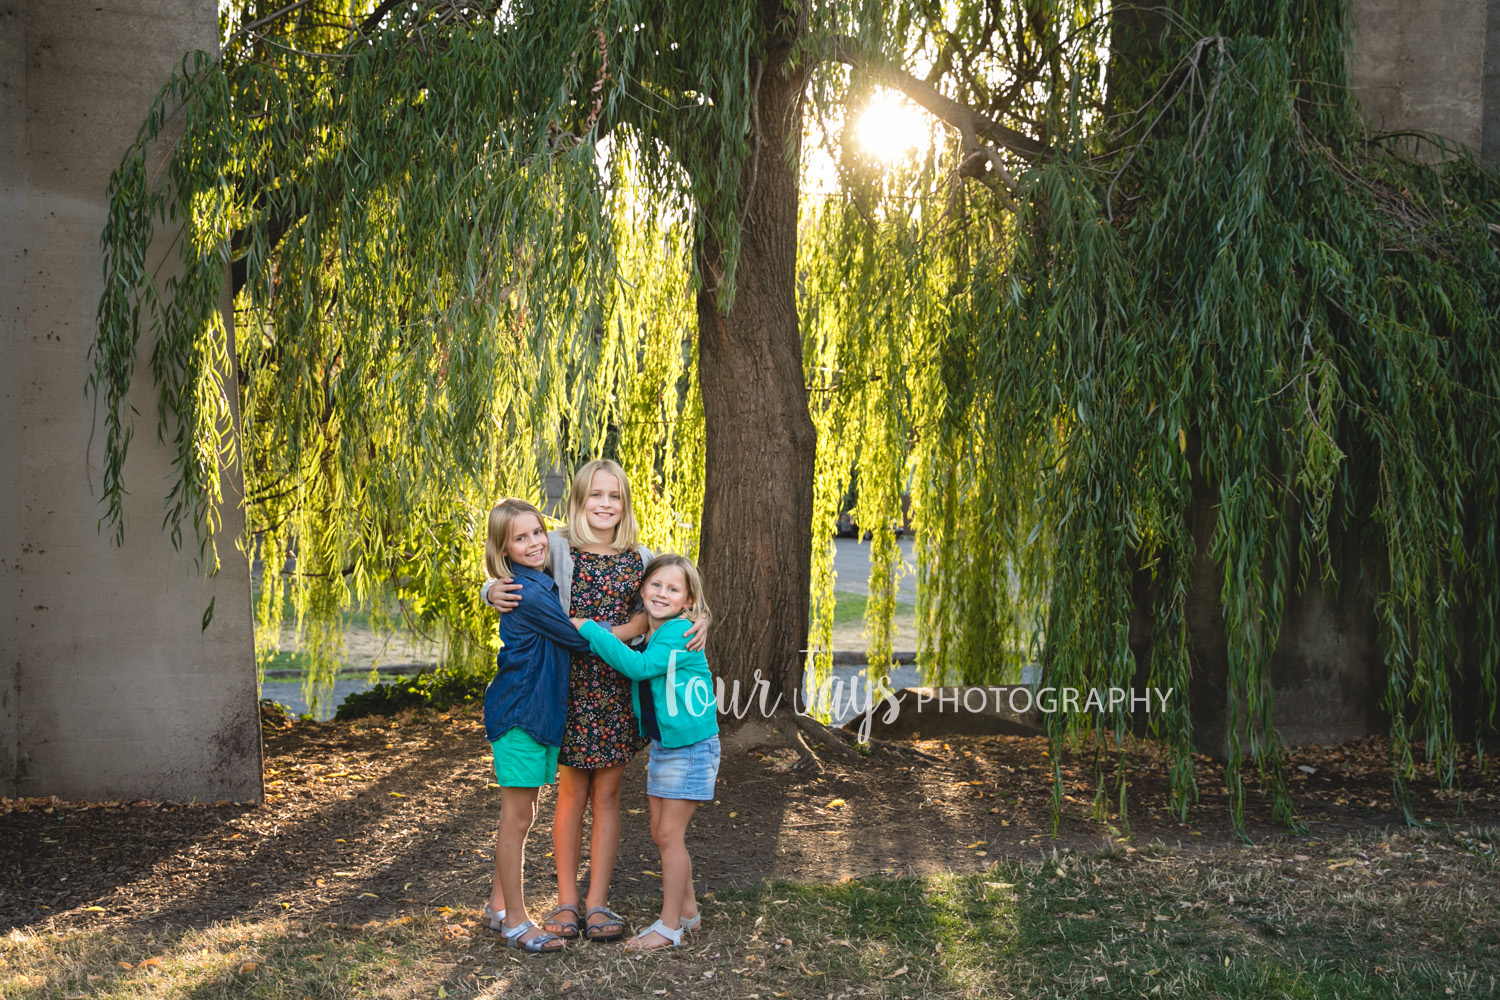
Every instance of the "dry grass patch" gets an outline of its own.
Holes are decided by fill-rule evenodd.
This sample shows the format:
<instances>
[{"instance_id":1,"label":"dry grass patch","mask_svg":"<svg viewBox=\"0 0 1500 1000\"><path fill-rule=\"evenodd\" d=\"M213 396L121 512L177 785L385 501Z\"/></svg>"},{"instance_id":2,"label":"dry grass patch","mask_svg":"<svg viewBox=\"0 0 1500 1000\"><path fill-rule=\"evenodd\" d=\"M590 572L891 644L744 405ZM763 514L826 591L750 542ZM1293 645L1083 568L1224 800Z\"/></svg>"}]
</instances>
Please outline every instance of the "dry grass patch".
<instances>
[{"instance_id":1,"label":"dry grass patch","mask_svg":"<svg viewBox=\"0 0 1500 1000\"><path fill-rule=\"evenodd\" d=\"M1481 834L1407 833L1333 843L1300 842L1204 851L1118 845L1088 856L1062 851L1028 864L997 864L983 874L908 878L885 875L832 884L774 883L705 898L703 929L681 949L634 958L617 945L573 944L560 956L531 957L507 951L468 914L440 909L352 926L312 925L284 918L190 929L17 931L0 940L0 997L57 1000L79 997L305 998L400 997L678 997L731 1000L1060 997L1478 997L1495 995L1500 971L1500 896L1496 887L1498 837ZM634 897L620 905L638 927L651 921L655 901Z\"/></svg>"}]
</instances>

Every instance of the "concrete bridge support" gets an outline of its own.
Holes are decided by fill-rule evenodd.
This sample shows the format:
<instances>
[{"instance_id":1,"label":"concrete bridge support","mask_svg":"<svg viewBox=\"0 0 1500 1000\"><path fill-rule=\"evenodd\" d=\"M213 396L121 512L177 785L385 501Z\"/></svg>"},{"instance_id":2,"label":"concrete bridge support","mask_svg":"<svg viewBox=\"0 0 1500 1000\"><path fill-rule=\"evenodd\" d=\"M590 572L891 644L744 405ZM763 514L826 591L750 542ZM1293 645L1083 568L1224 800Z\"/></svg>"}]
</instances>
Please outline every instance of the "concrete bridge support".
<instances>
[{"instance_id":1,"label":"concrete bridge support","mask_svg":"<svg viewBox=\"0 0 1500 1000\"><path fill-rule=\"evenodd\" d=\"M125 474L130 488L123 548L99 530L103 424L84 388L102 279L100 246L107 180L141 125L153 97L188 50L217 48L217 11L213 0L140 0L104 5L68 0L0 0L0 796L56 795L71 799L253 800L261 795L260 752L247 564L234 547L242 526L236 495L226 505L222 539L223 571L211 580L194 564L193 553L175 551L161 528L170 456L155 437L156 405L148 367L149 335L139 345L142 364L131 398L140 415ZM199 623L211 600L216 610L206 630ZM156 255L165 256L171 239L162 239Z\"/></svg>"}]
</instances>

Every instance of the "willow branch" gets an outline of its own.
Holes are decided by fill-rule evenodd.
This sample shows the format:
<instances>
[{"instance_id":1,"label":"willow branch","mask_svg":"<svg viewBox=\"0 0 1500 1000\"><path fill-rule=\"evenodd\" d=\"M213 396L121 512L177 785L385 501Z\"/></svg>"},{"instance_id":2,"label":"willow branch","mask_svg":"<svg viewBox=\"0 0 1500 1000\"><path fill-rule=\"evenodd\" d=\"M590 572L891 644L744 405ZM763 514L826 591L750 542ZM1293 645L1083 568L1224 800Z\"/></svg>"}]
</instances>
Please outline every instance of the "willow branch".
<instances>
[{"instance_id":1,"label":"willow branch","mask_svg":"<svg viewBox=\"0 0 1500 1000\"><path fill-rule=\"evenodd\" d=\"M880 85L899 91L933 115L958 130L1005 148L1029 160L1046 159L1056 154L1053 148L1021 132L994 121L985 115L944 95L930 85L881 59L864 53L853 38L839 37L833 40L832 54L835 59L868 74Z\"/></svg>"}]
</instances>

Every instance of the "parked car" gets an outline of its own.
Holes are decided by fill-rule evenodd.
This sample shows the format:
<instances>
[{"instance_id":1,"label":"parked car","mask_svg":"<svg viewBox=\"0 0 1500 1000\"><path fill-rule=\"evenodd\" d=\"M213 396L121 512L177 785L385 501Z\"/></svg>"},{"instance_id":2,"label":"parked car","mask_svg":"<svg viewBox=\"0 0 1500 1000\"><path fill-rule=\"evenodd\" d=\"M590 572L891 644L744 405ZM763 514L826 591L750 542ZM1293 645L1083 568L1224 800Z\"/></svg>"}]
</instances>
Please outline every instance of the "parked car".
<instances>
[{"instance_id":1,"label":"parked car","mask_svg":"<svg viewBox=\"0 0 1500 1000\"><path fill-rule=\"evenodd\" d=\"M857 500L857 493L851 488L850 493L846 495L844 507L837 516L835 528L835 536L844 538L855 537L870 539L871 533L867 530L861 532L853 517L853 507ZM898 538L912 534L910 518L910 493L901 494L902 516L900 520L892 525Z\"/></svg>"}]
</instances>

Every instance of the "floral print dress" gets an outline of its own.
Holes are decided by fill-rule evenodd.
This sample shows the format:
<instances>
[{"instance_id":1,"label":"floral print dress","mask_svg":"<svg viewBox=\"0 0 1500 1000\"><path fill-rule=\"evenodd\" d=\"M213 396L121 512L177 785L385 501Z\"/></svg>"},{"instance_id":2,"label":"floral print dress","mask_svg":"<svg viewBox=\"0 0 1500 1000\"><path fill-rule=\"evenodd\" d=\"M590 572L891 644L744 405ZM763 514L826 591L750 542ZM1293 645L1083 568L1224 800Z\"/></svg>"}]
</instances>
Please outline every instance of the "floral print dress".
<instances>
[{"instance_id":1,"label":"floral print dress","mask_svg":"<svg viewBox=\"0 0 1500 1000\"><path fill-rule=\"evenodd\" d=\"M571 653L567 712L559 761L565 765L589 770L627 764L646 743L639 735L632 705L631 682L593 653ZM592 553L572 547L573 563L570 616L620 625L631 618L633 602L645 569L638 551L606 554Z\"/></svg>"}]
</instances>

